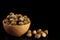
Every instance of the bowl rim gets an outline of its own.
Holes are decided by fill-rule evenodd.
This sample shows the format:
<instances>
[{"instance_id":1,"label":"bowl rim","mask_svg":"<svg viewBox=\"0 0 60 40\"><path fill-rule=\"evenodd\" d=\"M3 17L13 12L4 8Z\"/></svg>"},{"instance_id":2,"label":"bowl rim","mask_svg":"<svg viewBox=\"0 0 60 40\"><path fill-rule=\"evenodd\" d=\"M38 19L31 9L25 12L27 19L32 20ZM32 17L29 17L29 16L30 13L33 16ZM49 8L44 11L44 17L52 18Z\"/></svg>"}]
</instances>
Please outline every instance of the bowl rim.
<instances>
[{"instance_id":1,"label":"bowl rim","mask_svg":"<svg viewBox=\"0 0 60 40\"><path fill-rule=\"evenodd\" d=\"M25 24L17 25L10 25L13 26L20 26L24 25L31 24L31 21ZM10 26L8 24L4 23L4 19L2 22L4 26L4 24L8 26Z\"/></svg>"}]
</instances>

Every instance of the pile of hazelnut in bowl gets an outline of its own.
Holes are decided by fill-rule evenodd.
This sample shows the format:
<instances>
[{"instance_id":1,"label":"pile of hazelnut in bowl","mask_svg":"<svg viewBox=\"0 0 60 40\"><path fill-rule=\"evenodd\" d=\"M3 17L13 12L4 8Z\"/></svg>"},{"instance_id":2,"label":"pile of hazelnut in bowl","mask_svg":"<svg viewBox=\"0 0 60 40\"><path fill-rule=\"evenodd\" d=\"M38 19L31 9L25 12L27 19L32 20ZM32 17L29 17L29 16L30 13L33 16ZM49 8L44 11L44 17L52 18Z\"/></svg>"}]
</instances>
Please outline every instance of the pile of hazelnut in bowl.
<instances>
[{"instance_id":1,"label":"pile of hazelnut in bowl","mask_svg":"<svg viewBox=\"0 0 60 40\"><path fill-rule=\"evenodd\" d=\"M18 37L19 37L26 33L28 30L30 26L31 22L29 18L25 15L24 16L21 14L15 14L12 12L8 15L7 16L3 21L3 26L6 32L11 35Z\"/></svg>"}]
</instances>

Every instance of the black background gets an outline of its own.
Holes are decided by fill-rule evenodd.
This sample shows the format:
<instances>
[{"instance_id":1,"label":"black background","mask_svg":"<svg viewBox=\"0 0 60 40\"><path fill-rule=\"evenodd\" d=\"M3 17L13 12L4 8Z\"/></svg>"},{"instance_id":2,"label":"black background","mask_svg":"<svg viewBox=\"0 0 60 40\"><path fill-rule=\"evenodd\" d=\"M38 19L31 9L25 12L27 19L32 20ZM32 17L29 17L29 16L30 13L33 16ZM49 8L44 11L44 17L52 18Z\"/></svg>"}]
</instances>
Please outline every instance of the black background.
<instances>
[{"instance_id":1,"label":"black background","mask_svg":"<svg viewBox=\"0 0 60 40\"><path fill-rule=\"evenodd\" d=\"M7 40L11 39L15 40L20 39L20 38L15 37L10 35L5 32L3 28L2 21L10 12L14 12L16 15L16 13L19 14L27 15L30 19L31 21L31 25L30 29L32 30L36 29L36 30L40 28L43 30L48 29L48 11L47 13L48 8L47 4L42 3L38 4L40 3L27 2L11 1L1 1L3 2L0 1L1 2L0 5L0 35L1 39L6 39L4 40L8 39ZM24 34L21 38L24 37L26 36ZM27 38L32 40L34 38L30 39L32 38ZM42 6L42 4L43 4L43 5ZM43 38L42 37L42 39L43 39ZM45 37L45 39L46 39L46 38ZM23 39L21 39L21 40L22 40Z\"/></svg>"}]
</instances>

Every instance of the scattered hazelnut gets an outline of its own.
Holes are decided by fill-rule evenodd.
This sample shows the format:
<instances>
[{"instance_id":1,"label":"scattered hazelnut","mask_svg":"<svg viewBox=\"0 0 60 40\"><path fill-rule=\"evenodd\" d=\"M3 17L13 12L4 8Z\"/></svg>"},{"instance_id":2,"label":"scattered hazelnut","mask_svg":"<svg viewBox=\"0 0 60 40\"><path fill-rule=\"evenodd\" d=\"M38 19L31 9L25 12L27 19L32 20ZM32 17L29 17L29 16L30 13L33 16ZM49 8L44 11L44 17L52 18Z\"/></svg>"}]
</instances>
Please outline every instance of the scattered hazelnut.
<instances>
[{"instance_id":1,"label":"scattered hazelnut","mask_svg":"<svg viewBox=\"0 0 60 40\"><path fill-rule=\"evenodd\" d=\"M42 29L38 29L37 32L37 33L41 33Z\"/></svg>"},{"instance_id":2,"label":"scattered hazelnut","mask_svg":"<svg viewBox=\"0 0 60 40\"><path fill-rule=\"evenodd\" d=\"M46 33L42 32L41 31L42 37L46 37L47 36Z\"/></svg>"},{"instance_id":3,"label":"scattered hazelnut","mask_svg":"<svg viewBox=\"0 0 60 40\"><path fill-rule=\"evenodd\" d=\"M36 30L32 30L34 31L31 33L36 34L37 33Z\"/></svg>"},{"instance_id":4,"label":"scattered hazelnut","mask_svg":"<svg viewBox=\"0 0 60 40\"><path fill-rule=\"evenodd\" d=\"M30 37L33 35L31 33L27 33L27 36Z\"/></svg>"},{"instance_id":5,"label":"scattered hazelnut","mask_svg":"<svg viewBox=\"0 0 60 40\"><path fill-rule=\"evenodd\" d=\"M28 30L28 33L31 33L31 30Z\"/></svg>"},{"instance_id":6,"label":"scattered hazelnut","mask_svg":"<svg viewBox=\"0 0 60 40\"><path fill-rule=\"evenodd\" d=\"M45 33L48 34L48 30L44 30Z\"/></svg>"},{"instance_id":7,"label":"scattered hazelnut","mask_svg":"<svg viewBox=\"0 0 60 40\"><path fill-rule=\"evenodd\" d=\"M32 33L35 35L36 36L34 37L39 39L42 35L42 37L46 37L47 36L46 32L45 34L46 30L43 32L40 28L38 31L39 33L36 32L36 30L32 30L34 31L32 32L31 31L30 29L27 33L27 36L30 37L32 36Z\"/></svg>"},{"instance_id":8,"label":"scattered hazelnut","mask_svg":"<svg viewBox=\"0 0 60 40\"><path fill-rule=\"evenodd\" d=\"M36 33L35 38L38 38L38 40L41 36L41 34L37 34Z\"/></svg>"},{"instance_id":9,"label":"scattered hazelnut","mask_svg":"<svg viewBox=\"0 0 60 40\"><path fill-rule=\"evenodd\" d=\"M31 30L30 29L27 33L27 36L30 37L32 36Z\"/></svg>"}]
</instances>

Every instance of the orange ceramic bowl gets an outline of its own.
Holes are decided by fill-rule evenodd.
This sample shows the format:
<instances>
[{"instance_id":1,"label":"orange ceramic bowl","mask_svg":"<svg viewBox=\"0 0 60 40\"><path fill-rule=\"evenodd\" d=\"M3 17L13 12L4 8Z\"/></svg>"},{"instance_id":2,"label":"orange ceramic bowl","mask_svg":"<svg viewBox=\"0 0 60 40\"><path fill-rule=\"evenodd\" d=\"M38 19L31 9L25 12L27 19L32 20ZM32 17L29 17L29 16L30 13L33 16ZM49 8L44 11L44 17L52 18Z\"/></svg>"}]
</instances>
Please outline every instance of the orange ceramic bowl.
<instances>
[{"instance_id":1,"label":"orange ceramic bowl","mask_svg":"<svg viewBox=\"0 0 60 40\"><path fill-rule=\"evenodd\" d=\"M29 28L31 23L29 23L22 25L14 25L10 26L5 23L4 22L3 20L3 27L5 31L9 34L14 36L19 37L26 33L27 32Z\"/></svg>"}]
</instances>

